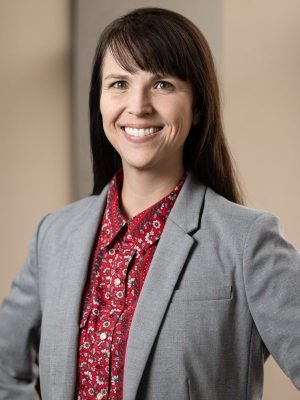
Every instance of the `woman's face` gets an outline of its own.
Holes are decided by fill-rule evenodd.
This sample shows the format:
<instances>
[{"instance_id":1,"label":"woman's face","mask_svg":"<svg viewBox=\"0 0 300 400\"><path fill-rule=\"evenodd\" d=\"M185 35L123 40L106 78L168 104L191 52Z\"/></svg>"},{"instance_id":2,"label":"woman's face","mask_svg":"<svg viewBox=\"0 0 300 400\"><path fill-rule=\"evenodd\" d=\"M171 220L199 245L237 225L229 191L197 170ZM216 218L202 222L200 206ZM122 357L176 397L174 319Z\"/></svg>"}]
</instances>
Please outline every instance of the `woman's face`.
<instances>
[{"instance_id":1,"label":"woman's face","mask_svg":"<svg viewBox=\"0 0 300 400\"><path fill-rule=\"evenodd\" d=\"M190 84L172 76L159 76L155 74L137 69L134 73L130 73L121 67L115 60L109 50L103 59L102 74L102 89L100 99L100 111L102 115L104 131L108 139L121 157L124 170L131 168L142 170L149 169L160 171L164 168L171 169L183 165L183 147L192 123L197 123L197 117L193 116L192 105L192 88Z\"/></svg>"}]
</instances>

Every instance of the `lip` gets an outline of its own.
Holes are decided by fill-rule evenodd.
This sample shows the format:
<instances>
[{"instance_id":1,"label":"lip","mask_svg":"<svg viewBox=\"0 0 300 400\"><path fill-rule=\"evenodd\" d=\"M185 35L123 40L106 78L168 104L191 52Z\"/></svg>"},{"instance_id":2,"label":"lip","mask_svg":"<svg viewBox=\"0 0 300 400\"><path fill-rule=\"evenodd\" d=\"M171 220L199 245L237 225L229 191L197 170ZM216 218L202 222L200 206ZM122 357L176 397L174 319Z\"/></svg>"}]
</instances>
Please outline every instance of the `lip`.
<instances>
[{"instance_id":1,"label":"lip","mask_svg":"<svg viewBox=\"0 0 300 400\"><path fill-rule=\"evenodd\" d=\"M153 140L161 133L163 129L163 125L135 124L125 124L123 125L119 125L119 128L122 134L126 139L127 140L132 143L138 143L140 144L149 142ZM124 129L124 127L136 128L138 129L157 128L161 128L160 130L155 133L151 135L141 137L139 136L133 136L128 134Z\"/></svg>"}]
</instances>

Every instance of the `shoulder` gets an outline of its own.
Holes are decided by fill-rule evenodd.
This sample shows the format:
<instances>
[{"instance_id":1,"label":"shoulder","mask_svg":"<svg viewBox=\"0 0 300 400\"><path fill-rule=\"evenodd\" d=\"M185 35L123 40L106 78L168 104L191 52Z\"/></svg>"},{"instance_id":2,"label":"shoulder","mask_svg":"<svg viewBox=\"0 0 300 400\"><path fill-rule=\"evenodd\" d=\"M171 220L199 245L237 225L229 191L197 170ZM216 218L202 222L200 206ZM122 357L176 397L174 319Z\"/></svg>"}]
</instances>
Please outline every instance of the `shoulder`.
<instances>
[{"instance_id":1,"label":"shoulder","mask_svg":"<svg viewBox=\"0 0 300 400\"><path fill-rule=\"evenodd\" d=\"M38 225L37 231L39 236L44 236L50 234L57 235L61 237L67 236L78 229L88 221L96 219L105 204L106 198L106 190L105 190L99 195L89 196L71 203L44 216Z\"/></svg>"},{"instance_id":2,"label":"shoulder","mask_svg":"<svg viewBox=\"0 0 300 400\"><path fill-rule=\"evenodd\" d=\"M89 209L95 203L99 197L100 196L94 195L92 196L88 196L81 199L68 204L61 208L50 213L52 221L53 220L57 220L73 218Z\"/></svg>"},{"instance_id":3,"label":"shoulder","mask_svg":"<svg viewBox=\"0 0 300 400\"><path fill-rule=\"evenodd\" d=\"M195 232L200 228L202 234L206 232L212 238L221 238L227 241L233 240L240 243L243 241L252 225L261 220L266 220L266 225L270 221L279 220L275 215L267 211L256 208L252 208L232 202L216 192L211 188L200 181L191 173L190 173L174 206L174 210L170 216L179 225L183 227L186 231Z\"/></svg>"},{"instance_id":4,"label":"shoulder","mask_svg":"<svg viewBox=\"0 0 300 400\"><path fill-rule=\"evenodd\" d=\"M202 203L200 208L203 217L213 218L222 222L236 223L249 221L250 222L265 214L274 215L265 210L256 208L251 208L247 206L238 204L229 200L215 191L209 186L197 178L194 173L190 172L183 187L182 192L179 197L183 197L182 205L185 207L187 204L193 206L187 208L186 211L192 211L196 208L199 212L199 203Z\"/></svg>"},{"instance_id":5,"label":"shoulder","mask_svg":"<svg viewBox=\"0 0 300 400\"><path fill-rule=\"evenodd\" d=\"M261 209L248 207L244 205L237 204L228 200L208 187L206 193L204 210L202 218L203 226L207 226L212 227L220 233L224 240L245 241L251 232L258 232L259 231L266 232L271 229L275 229L277 232L281 231L279 219L276 215L268 211Z\"/></svg>"},{"instance_id":6,"label":"shoulder","mask_svg":"<svg viewBox=\"0 0 300 400\"><path fill-rule=\"evenodd\" d=\"M206 199L208 210L212 213L216 213L221 218L233 219L237 221L241 219L246 221L247 220L251 221L255 220L263 215L275 215L270 212L269 211L257 208L252 208L245 205L238 204L231 201L219 194L209 187L208 186L206 193Z\"/></svg>"}]
</instances>

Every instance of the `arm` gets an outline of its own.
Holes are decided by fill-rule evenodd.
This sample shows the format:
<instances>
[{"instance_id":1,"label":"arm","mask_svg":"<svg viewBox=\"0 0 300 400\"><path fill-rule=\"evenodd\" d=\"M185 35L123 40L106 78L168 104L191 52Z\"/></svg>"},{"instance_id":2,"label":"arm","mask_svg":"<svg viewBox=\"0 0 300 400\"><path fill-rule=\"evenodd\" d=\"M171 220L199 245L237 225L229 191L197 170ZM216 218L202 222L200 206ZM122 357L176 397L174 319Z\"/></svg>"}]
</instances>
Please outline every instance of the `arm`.
<instances>
[{"instance_id":1,"label":"arm","mask_svg":"<svg viewBox=\"0 0 300 400\"><path fill-rule=\"evenodd\" d=\"M281 236L278 220L275 216L269 213L264 213L252 224L247 237L244 250L243 267L245 287L250 311L261 337L269 351L282 369L289 377L300 391L300 256L296 249L286 240Z\"/></svg>"},{"instance_id":2,"label":"arm","mask_svg":"<svg viewBox=\"0 0 300 400\"><path fill-rule=\"evenodd\" d=\"M0 396L1 400L29 400L40 399L35 387L38 375L38 369L36 364L39 342L39 334L41 317L41 313L38 284L38 265L37 246L39 231L42 221L41 221L31 242L28 258L23 267L20 273L14 281L10 293L5 300L0 311Z\"/></svg>"}]
</instances>

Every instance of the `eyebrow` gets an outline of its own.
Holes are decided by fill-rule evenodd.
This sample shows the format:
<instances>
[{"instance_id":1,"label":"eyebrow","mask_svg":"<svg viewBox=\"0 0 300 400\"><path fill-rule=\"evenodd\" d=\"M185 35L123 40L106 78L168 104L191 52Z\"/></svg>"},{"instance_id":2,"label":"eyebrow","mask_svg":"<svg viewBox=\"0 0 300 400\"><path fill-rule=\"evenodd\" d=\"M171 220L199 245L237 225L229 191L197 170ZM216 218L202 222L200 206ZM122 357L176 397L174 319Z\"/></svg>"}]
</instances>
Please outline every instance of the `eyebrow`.
<instances>
[{"instance_id":1,"label":"eyebrow","mask_svg":"<svg viewBox=\"0 0 300 400\"><path fill-rule=\"evenodd\" d=\"M112 74L107 75L104 79L105 80L112 79L116 79L120 80L128 78L128 75Z\"/></svg>"},{"instance_id":2,"label":"eyebrow","mask_svg":"<svg viewBox=\"0 0 300 400\"><path fill-rule=\"evenodd\" d=\"M104 78L104 82L105 80L114 79L121 80L128 79L129 75L115 74L109 74ZM167 77L169 75L165 74L158 74L160 73L152 75L154 76L151 78L155 80L158 79L163 79Z\"/></svg>"}]
</instances>

